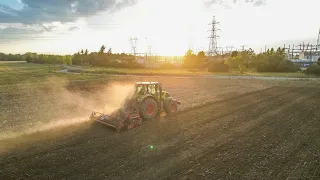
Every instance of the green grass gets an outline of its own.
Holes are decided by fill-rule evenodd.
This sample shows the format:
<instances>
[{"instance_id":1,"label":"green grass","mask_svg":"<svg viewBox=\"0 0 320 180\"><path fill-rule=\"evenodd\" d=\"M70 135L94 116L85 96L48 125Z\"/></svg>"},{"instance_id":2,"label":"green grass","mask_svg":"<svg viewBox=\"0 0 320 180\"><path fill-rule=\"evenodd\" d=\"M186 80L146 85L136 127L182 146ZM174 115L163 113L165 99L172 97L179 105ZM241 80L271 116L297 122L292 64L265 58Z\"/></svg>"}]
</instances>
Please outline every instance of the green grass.
<instances>
[{"instance_id":1,"label":"green grass","mask_svg":"<svg viewBox=\"0 0 320 180\"><path fill-rule=\"evenodd\" d=\"M104 74L117 74L138 75L192 75L190 76L195 75L195 76L200 75L216 75L237 76L252 76L273 77L286 77L305 78L312 77L314 76L309 76L302 73L303 72L285 73L262 73L256 72L252 70L248 70L248 72L242 73L239 72L241 71L234 71L226 73L211 73L209 72L205 69L198 70L178 69L128 69L120 68L118 69L114 68L92 67L84 67L83 72L82 70L83 73Z\"/></svg>"},{"instance_id":2,"label":"green grass","mask_svg":"<svg viewBox=\"0 0 320 180\"><path fill-rule=\"evenodd\" d=\"M84 67L83 73L105 74L106 74L135 75L208 75L212 74L208 72L207 71L206 69L198 70L177 69L135 69L115 68L111 68L93 67Z\"/></svg>"},{"instance_id":3,"label":"green grass","mask_svg":"<svg viewBox=\"0 0 320 180\"><path fill-rule=\"evenodd\" d=\"M33 83L44 82L50 78L55 78L63 80L87 80L107 77L110 75L162 75L175 76L180 75L184 76L186 75L190 76L195 75L215 75L238 76L254 76L277 77L294 77L299 78L314 77L312 76L308 76L300 72L294 73L267 73L247 72L242 74L234 70L232 73L210 73L205 70L206 69L200 70L174 69L119 69L113 68L91 67L83 67L83 71L77 74L73 74L61 73L50 71L50 66L42 64L32 64L20 62L14 63L6 63L2 62L0 65L0 85L14 84L21 83Z\"/></svg>"},{"instance_id":4,"label":"green grass","mask_svg":"<svg viewBox=\"0 0 320 180\"><path fill-rule=\"evenodd\" d=\"M83 74L76 74L78 75L72 74L58 73L50 71L49 65L22 63L0 63L0 85L4 85L22 83L33 83L44 82L50 78L57 78L62 80L66 79L67 80L77 80L92 79L96 78L95 76ZM100 77L104 77L103 75Z\"/></svg>"},{"instance_id":5,"label":"green grass","mask_svg":"<svg viewBox=\"0 0 320 180\"><path fill-rule=\"evenodd\" d=\"M305 73L300 72L296 72L282 73L271 73L265 72L267 73L246 73L244 74L255 76L271 77L286 77L291 78L289 77L294 78L309 78L314 76L310 76L303 74Z\"/></svg>"}]
</instances>

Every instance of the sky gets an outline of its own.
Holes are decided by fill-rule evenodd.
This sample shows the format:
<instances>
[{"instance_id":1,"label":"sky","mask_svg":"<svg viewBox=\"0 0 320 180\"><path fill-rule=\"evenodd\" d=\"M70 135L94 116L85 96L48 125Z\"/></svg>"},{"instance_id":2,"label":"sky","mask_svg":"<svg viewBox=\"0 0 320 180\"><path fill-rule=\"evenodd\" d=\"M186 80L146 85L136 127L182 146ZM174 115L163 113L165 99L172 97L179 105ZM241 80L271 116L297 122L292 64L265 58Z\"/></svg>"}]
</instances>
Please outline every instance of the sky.
<instances>
[{"instance_id":1,"label":"sky","mask_svg":"<svg viewBox=\"0 0 320 180\"><path fill-rule=\"evenodd\" d=\"M250 47L259 52L265 48L283 46L283 44L316 43L320 25L318 10L320 6L320 0L182 0L59 0L0 0L0 52L11 53L20 53L31 52L57 54L72 54L82 49L87 49L91 52L96 51L103 45L117 53L132 53L130 37L138 38L136 46L139 53L144 53L148 51L164 55L183 55L189 47L196 52L202 50L207 51L209 46L210 24L214 15L218 23L218 47L228 47L241 48L241 46Z\"/></svg>"}]
</instances>

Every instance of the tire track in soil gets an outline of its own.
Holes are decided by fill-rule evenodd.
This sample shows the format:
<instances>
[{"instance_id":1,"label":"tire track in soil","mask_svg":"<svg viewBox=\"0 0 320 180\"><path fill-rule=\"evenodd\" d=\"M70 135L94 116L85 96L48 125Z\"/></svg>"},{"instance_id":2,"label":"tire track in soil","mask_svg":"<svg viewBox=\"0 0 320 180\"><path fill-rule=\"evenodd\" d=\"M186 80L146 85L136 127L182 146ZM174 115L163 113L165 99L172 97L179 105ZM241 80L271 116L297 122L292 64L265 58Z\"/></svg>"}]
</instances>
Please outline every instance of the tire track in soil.
<instances>
[{"instance_id":1,"label":"tire track in soil","mask_svg":"<svg viewBox=\"0 0 320 180\"><path fill-rule=\"evenodd\" d=\"M255 178L262 179L275 179L271 177L266 178L267 172L262 173L260 177L244 173L245 172L252 172L252 169L259 169L258 163L261 163L261 159L268 162L263 164L262 167L267 168L274 168L278 165L281 166L281 164L276 164L278 159L270 157L270 151L275 150L276 145L280 143L275 140L277 139L285 137L290 134L290 130L284 128L290 123L294 127L301 125L304 121L287 121L299 115L299 110L309 111L308 100L314 100L320 97L319 95L313 96L304 95L300 93L303 97L300 100L302 104L297 103L297 99L293 104L292 111L288 111L291 107L287 107L281 110L282 114L279 118L278 113L264 119L263 123L250 131L248 131L237 138L231 140L222 146L199 156L194 158L198 164L206 168L202 168L195 165L188 168L189 169L193 168L198 168L203 173L209 175L208 179L214 179L224 177L231 178L231 179L244 177L242 178L249 179ZM183 172L178 172L176 179L179 179L183 177ZM216 153L219 152L226 152L222 154L229 157L219 157ZM260 136L264 131L268 132L265 135L269 138L263 138ZM307 118L310 117L311 110L303 115ZM200 177L191 173L196 171L196 169L195 169L188 174L193 177ZM217 167L217 169L207 168L209 164ZM239 167L244 167L239 170L234 172L231 168L239 169ZM269 121L266 119L275 119L279 122ZM291 139L281 139L281 142L285 142ZM259 149L259 143L265 146L261 149ZM208 174L208 172L219 172L216 174ZM245 151L237 150L238 146ZM244 159L239 160L239 156L243 156ZM280 158L284 154L280 154L277 158ZM243 164L246 160L245 159L249 159L247 163ZM262 153L260 156L256 153ZM257 162L257 158L262 158L259 160ZM295 147L290 150L294 151ZM244 175L250 176L246 178ZM268 125L272 125L276 127L273 127ZM256 154L252 154L253 151Z\"/></svg>"},{"instance_id":2,"label":"tire track in soil","mask_svg":"<svg viewBox=\"0 0 320 180\"><path fill-rule=\"evenodd\" d=\"M183 150L185 146L190 144L194 141L201 139L201 136L205 136L206 140L212 138L206 134L208 133L205 131L208 127L212 128L221 129L225 129L225 127L231 128L236 125L233 118L228 119L223 121L220 119L224 119L235 113L237 113L243 117L245 113L241 112L245 109L250 109L250 111L263 111L264 107L269 104L271 104L267 101L262 100L262 102L259 101L255 103L246 106L239 109L232 110L228 112L218 116L211 117L207 116L199 122L203 126L191 128L188 126L183 129L184 133L182 134L174 135L175 140L169 139L164 139L162 138L158 140L153 140L156 142L160 140L164 141L168 141L167 146L157 151L161 151L161 154L167 154L166 159L163 159L163 157L152 157L153 159L147 162L151 164L155 164L161 160L161 164L172 164L171 160L177 163L182 159L187 157L195 151L198 151L198 148L194 146L186 152L181 153L177 155L170 152L177 152ZM288 95L286 91L283 93L277 94L273 97L271 99L277 98L284 99L284 97L280 97L285 94ZM135 164L135 168L141 169L144 172L148 171L152 171L151 168L145 169ZM159 169L157 169L157 172L160 173ZM266 91L262 92L266 94ZM193 130L196 129L196 132ZM214 135L217 136L219 135ZM173 136L168 136L171 137Z\"/></svg>"},{"instance_id":3,"label":"tire track in soil","mask_svg":"<svg viewBox=\"0 0 320 180\"><path fill-rule=\"evenodd\" d=\"M162 159L163 157L158 157L158 159L153 159L151 162L147 161L151 164L163 164L162 167L172 165L190 157L197 153L201 154L202 148L210 148L216 146L215 144L219 145L223 144L223 143L232 136L226 135L222 136L219 134L223 134L227 132L233 133L233 131L244 131L242 130L238 130L238 126L245 126L250 123L250 126L254 126L256 122L251 122L258 119L255 117L262 116L269 111L264 107L276 104L279 109L290 100L290 96L296 94L296 92L288 92L283 96L279 98L277 102L273 101L269 102L263 102L257 105L255 103L253 109L248 110L245 112L237 112L236 119L233 116L233 112L227 115L220 118L217 123L216 119L214 119L210 123L196 129L196 132L189 132L180 137L176 137L176 139L179 139L179 142L175 142L170 147L162 151L161 150L161 154L167 154L166 159ZM156 165L156 169L150 168L142 170L144 174L151 174L153 170L160 174L158 177L163 177L162 173ZM245 124L238 124L237 119L245 118ZM208 129L216 129L213 134L208 134ZM200 147L198 141L199 140L203 140L204 138L208 142L202 142ZM214 139L216 138L220 139L223 138L224 140L220 140L216 142L209 139ZM246 115L252 112L261 112L258 114ZM270 100L278 98L278 95L269 99ZM172 153L170 152L179 152L179 154ZM165 167L166 174L169 174ZM186 146L190 147L186 151ZM247 128L242 128L245 130L250 127L245 127ZM150 173L145 173L145 171L149 172ZM173 169L176 167L172 167Z\"/></svg>"},{"instance_id":4,"label":"tire track in soil","mask_svg":"<svg viewBox=\"0 0 320 180\"><path fill-rule=\"evenodd\" d=\"M299 140L295 144L295 150L287 155L284 159L285 163L278 164L276 170L273 174L277 175L276 179L320 179L320 174L318 171L320 164L320 123L319 119L320 113L317 111L312 111L312 109L319 109L319 104L316 98L308 102L310 107L308 114L308 118L304 118L304 121L299 121L299 128L293 129L294 133L289 140ZM286 147L286 141L284 141L281 147ZM305 168L306 162L309 162L307 166ZM295 159L299 159L299 162L295 161ZM279 173L281 172L287 172L285 173Z\"/></svg>"},{"instance_id":5,"label":"tire track in soil","mask_svg":"<svg viewBox=\"0 0 320 180\"><path fill-rule=\"evenodd\" d=\"M134 165L134 167L135 167L135 166Z\"/></svg>"},{"instance_id":6,"label":"tire track in soil","mask_svg":"<svg viewBox=\"0 0 320 180\"><path fill-rule=\"evenodd\" d=\"M89 149L89 151L85 151L86 154L83 154L82 150L81 152L81 148L84 148L91 145L89 144L81 138L79 139L75 138L77 139L70 141L73 143L64 144L55 148L46 150L38 151L38 153L31 153L30 156L31 156L34 154L34 156L38 156L45 155L47 154L47 158L41 158L45 161L48 160L53 159L55 154L64 153L62 152L70 150L74 152L80 150L78 151L82 153L82 157L86 156L90 157L90 154L95 153L102 156L106 153L108 153L108 151L104 151L108 149L107 148L99 147L104 149L100 149L100 153L98 152L92 152L92 149ZM253 97L256 97L261 96L260 93L260 92ZM104 137L100 138L95 139L97 140L104 140ZM52 161L52 163L58 164L57 163L59 160L55 161ZM137 148L132 148L135 149L141 149L141 147L135 147ZM34 162L36 169L37 163L37 161ZM61 164L61 167L64 168L65 164ZM88 139L90 137L90 134L88 138L87 135L89 134L85 134L85 135ZM56 152L54 155L53 153L49 153L50 151L55 152ZM29 168L31 163L32 164L33 164L32 160L30 163L29 161ZM123 143L121 143L120 150L123 145ZM254 93L249 93L248 97L251 94L256 94ZM114 164L110 164L111 167L115 165ZM6 160L10 162L10 158ZM85 147L83 147L79 145L83 145ZM120 140L117 142L121 141L121 139L117 139ZM130 139L128 142L129 145L130 141ZM103 141L105 142L100 142L103 143L108 141ZM122 152L120 151L120 154L124 152ZM117 147L112 147L115 148L119 148ZM247 101L246 99L243 101ZM105 132L101 132L104 133L105 135ZM94 137L91 136L93 139ZM225 107L223 106L222 106L223 108ZM95 144L96 146L98 145L96 144ZM112 145L113 144L109 145L112 146ZM65 146L66 144L67 146L67 147ZM122 148L122 149L126 149L124 148ZM57 168L56 165L55 168ZM239 97L242 98L244 97ZM19 159L14 159L17 160Z\"/></svg>"},{"instance_id":7,"label":"tire track in soil","mask_svg":"<svg viewBox=\"0 0 320 180\"><path fill-rule=\"evenodd\" d=\"M266 121L262 126L259 126L258 130L266 136L269 138L262 143L264 143L263 148L259 149L253 152L263 152L263 160L255 163L248 163L243 170L237 172L242 172L238 175L244 176L247 178L254 178L248 175L254 176L255 170L261 174L261 170L264 177L253 177L256 178L260 178L260 179L268 177L267 179L271 179L275 178L271 176L271 177L265 175L273 175L273 172L280 172L278 167L275 169L279 160L282 160L282 164L285 162L288 155L292 155L299 151L302 148L294 142L293 131L290 127L294 128L299 127L303 125L304 121L292 121L293 118L301 114L300 107L308 105L309 107L309 102L314 100L315 97L318 97L319 94L311 96L304 96L300 97L303 101L298 104L296 99L293 104L295 111L294 113L290 113L289 109L285 109L286 112L280 113L282 116L274 119L279 120L276 127L271 128L271 131L266 131L276 122L270 122ZM304 113L302 117L307 118L307 119L311 117L311 113ZM309 108L305 107L301 109L303 111ZM272 167L271 171L265 167ZM276 142L273 141L277 138ZM281 159L285 157L285 160ZM248 171L250 173L244 173ZM279 165L282 166L283 164Z\"/></svg>"},{"instance_id":8,"label":"tire track in soil","mask_svg":"<svg viewBox=\"0 0 320 180\"><path fill-rule=\"evenodd\" d=\"M58 173L55 177L73 177L72 174L80 173L77 175L80 175L89 171L88 168L90 165L96 169L100 169L104 168L104 171L96 174L96 176L102 175L110 173L109 177L116 176L131 165L135 167L135 165L140 168L147 165L151 165L153 164L148 162L153 159L158 154L149 154L149 157L142 157L144 160L137 161L140 157L139 151L146 143L134 141L134 143L129 143L135 138L139 139L145 135L150 135L151 131L139 129L134 130L139 133L127 141L123 141L123 138L127 138L133 135L135 132L126 133L119 135L113 135L118 142L111 142L111 143L104 139L105 137L99 137L100 133L107 136L112 133L106 134L105 130L102 128L96 133L90 134L90 131L80 135L85 137L81 138L75 137L74 139L64 142L65 144L61 145L58 149L53 149L54 154L49 155L47 159L40 155L38 159L47 163L40 163L47 166L42 168ZM29 173L35 178L38 177L32 175L39 175L38 178L46 176L46 174L41 174L37 168L39 168L38 161L34 159L34 162L30 162L31 166L27 167L23 167L23 169L35 169L35 171ZM71 160L58 164L61 159L57 156L67 156L62 153L65 153L70 150L71 153L78 152L82 153L71 158ZM182 129L173 129L174 133L169 132L164 134L167 141L173 141L169 138L181 130ZM27 156L19 159L22 161L28 161L40 154L32 153ZM188 123L182 125L187 129L193 125L202 123L200 122L195 122L189 119ZM149 142L160 141L164 137L160 135L158 130L156 138L150 138ZM238 105L232 101L238 102L239 98L225 102L228 105ZM245 98L240 102L244 104L251 98L250 94L249 97ZM175 117L184 116L189 115L187 111ZM119 166L122 162L122 168L116 168L113 173L112 170L118 164ZM205 109L214 109L214 105L203 108ZM220 104L220 106L217 111L227 107ZM45 148L42 155L51 151ZM110 148L114 148L119 151L106 151ZM81 165L80 161L88 163L88 166ZM61 167L61 169L56 167L51 167L52 163ZM68 166L71 169L65 172L64 173L63 168L67 169ZM262 96L258 92L257 96L251 95L256 98ZM169 126L159 126L164 130ZM153 126L146 123L146 128ZM167 123L171 126L174 121L172 121ZM89 143L85 140L93 141L93 143ZM70 144L66 144L70 141L75 143ZM112 147L115 143L119 146ZM201 111L201 109L196 109L195 111ZM85 158L81 156L91 156ZM105 147L104 143L109 144ZM210 126L213 123L208 122ZM53 141L52 146L56 143ZM76 159L79 163L74 162ZM8 157L7 162L10 161ZM84 149L84 152L80 151ZM115 153L110 155L109 153ZM155 160L156 163L159 160ZM255 102L258 104L259 101ZM18 160L16 159L10 159L13 160ZM269 93L266 97L270 95ZM225 112L229 110L228 108ZM139 164L132 163L135 162ZM93 138L97 139L92 140ZM8 171L10 171L9 167Z\"/></svg>"},{"instance_id":9,"label":"tire track in soil","mask_svg":"<svg viewBox=\"0 0 320 180\"><path fill-rule=\"evenodd\" d=\"M194 108L190 108L183 111L179 111L177 115L185 113L191 110L198 110L209 105L213 105L215 106L219 105L220 106L216 109L220 108L224 111L218 110L216 111L219 113L223 112L226 114L230 113L230 109L223 109L228 105L229 101L233 101L237 100L234 105L236 105L243 108L247 108L242 106L247 104L242 103L246 101L247 100L240 100L249 96L254 96L254 99L257 99L257 103L262 100L261 99L261 92L269 92L269 91L274 89L275 88L270 88L265 90L260 90L252 92L246 93L241 96L234 98L223 100L216 102L211 102L204 105L200 105L200 106ZM132 136L132 134L138 135L136 134L138 133L150 133L151 131L146 132L146 127L143 131L138 131L144 128L142 127L138 129L134 129L128 132L127 132L120 135L125 135ZM105 131L100 124L93 124L93 128L99 128L100 131L97 132L103 133L104 136L106 132L110 134L107 135L114 135L114 132L109 131ZM76 142L72 143L71 145L67 144L65 144L73 148L73 145L81 143L82 139L81 138ZM93 140L97 141L95 140L101 141L99 140L104 139L110 137L110 136L104 137L106 136L102 137L101 136L99 137L94 137L95 139ZM144 125L148 125L151 126L155 125L156 122L145 122ZM61 148L65 148L64 144L63 146L56 146L54 150L57 150ZM271 92L262 97L268 98L270 94L274 94ZM90 130L88 133L95 135L95 131L90 132ZM68 141L70 137L66 137L65 140ZM110 144L111 142L108 143L111 145L116 145L119 143ZM127 144L131 142L131 140L127 140ZM244 101L242 102L238 102L239 100ZM174 121L171 119L167 121ZM187 125L185 122L183 125ZM49 148L52 150L52 147ZM173 123L175 122L171 122L169 123ZM282 94L277 94L280 95ZM137 132L132 132L135 131ZM115 136L118 137L120 136Z\"/></svg>"},{"instance_id":10,"label":"tire track in soil","mask_svg":"<svg viewBox=\"0 0 320 180\"><path fill-rule=\"evenodd\" d=\"M154 144L151 142L166 141L172 141L172 136L179 135L181 131L173 131L165 132L165 134L155 131L147 131L149 130L135 133L135 137L134 141L128 137L124 137L125 141L123 144L131 145L131 143L134 144L138 144L141 139L145 136L146 138L148 135L148 139L144 140L145 144ZM125 153L131 153L127 155L135 154L138 154L143 156L144 151L134 150L130 152L126 151L124 147L119 149L124 149L124 152L120 151L114 152L119 156L124 154ZM191 121L187 123L189 124L184 124L185 128L183 129L186 129L193 124L199 123L200 122ZM248 106L241 107L239 108L234 110L234 112L240 111L246 108L254 106L255 105L250 105ZM221 111L222 115L219 116L225 116L231 112L227 111ZM164 127L160 126L159 129L161 129L165 131L167 131L166 127ZM140 149L146 147L144 146L140 147L134 149ZM282 94L277 94L277 96L283 95L283 94L287 92L283 92ZM116 146L120 144L116 144L112 147L114 147L118 149ZM150 125L153 125L154 122L150 122ZM258 100L258 101L254 103L260 103L260 100ZM129 132L128 136L133 136ZM261 95L258 96L261 98ZM143 134L138 134L138 133L142 133ZM265 97L267 98L269 95ZM226 107L220 106L224 108ZM95 140L99 140L101 139L97 139ZM148 129L148 127L145 128ZM162 136L165 135L165 137ZM174 122L169 122L172 123ZM104 166L106 165L105 163Z\"/></svg>"},{"instance_id":11,"label":"tire track in soil","mask_svg":"<svg viewBox=\"0 0 320 180\"><path fill-rule=\"evenodd\" d=\"M103 165L106 166L106 164ZM101 155L103 155L102 153ZM269 96L269 95L268 94L268 96ZM112 166L112 165L111 164L111 166Z\"/></svg>"},{"instance_id":12,"label":"tire track in soil","mask_svg":"<svg viewBox=\"0 0 320 180\"><path fill-rule=\"evenodd\" d=\"M78 143L73 143L76 144Z\"/></svg>"}]
</instances>

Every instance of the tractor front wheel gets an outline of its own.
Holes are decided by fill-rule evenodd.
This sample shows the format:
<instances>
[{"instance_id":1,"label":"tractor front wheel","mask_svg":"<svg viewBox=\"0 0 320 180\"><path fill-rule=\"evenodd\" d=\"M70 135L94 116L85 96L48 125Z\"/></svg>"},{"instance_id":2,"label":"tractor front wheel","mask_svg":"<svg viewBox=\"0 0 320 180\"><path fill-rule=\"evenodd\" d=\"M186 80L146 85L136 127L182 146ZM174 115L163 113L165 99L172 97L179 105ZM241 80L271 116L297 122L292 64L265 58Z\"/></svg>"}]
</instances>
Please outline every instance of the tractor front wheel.
<instances>
[{"instance_id":1,"label":"tractor front wheel","mask_svg":"<svg viewBox=\"0 0 320 180\"><path fill-rule=\"evenodd\" d=\"M155 119L155 118L158 113L158 109L157 102L152 98L149 97L147 98L141 103L140 108L140 117L141 115L142 119L147 120L151 120Z\"/></svg>"},{"instance_id":2,"label":"tractor front wheel","mask_svg":"<svg viewBox=\"0 0 320 180\"><path fill-rule=\"evenodd\" d=\"M178 110L178 103L174 100L170 100L164 107L164 109L167 115L171 115L176 113Z\"/></svg>"}]
</instances>

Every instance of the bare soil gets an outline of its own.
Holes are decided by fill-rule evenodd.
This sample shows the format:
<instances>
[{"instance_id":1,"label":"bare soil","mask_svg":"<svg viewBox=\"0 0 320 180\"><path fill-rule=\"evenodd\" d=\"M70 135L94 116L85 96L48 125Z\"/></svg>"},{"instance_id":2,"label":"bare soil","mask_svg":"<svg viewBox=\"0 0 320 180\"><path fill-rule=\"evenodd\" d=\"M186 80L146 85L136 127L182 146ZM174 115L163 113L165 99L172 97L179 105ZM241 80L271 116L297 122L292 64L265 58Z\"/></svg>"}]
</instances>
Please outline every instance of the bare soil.
<instances>
[{"instance_id":1,"label":"bare soil","mask_svg":"<svg viewBox=\"0 0 320 180\"><path fill-rule=\"evenodd\" d=\"M296 82L279 83L260 81L240 81L234 80L226 82L222 80L210 81L206 79L191 80L187 79L182 83L177 85L178 80L168 81L166 85L172 90L172 94L186 102L193 98L194 105L185 106L177 115L156 121L144 122L142 126L122 133L118 133L100 124L89 122L69 126L0 141L0 179L168 179L320 179L320 93L319 86L315 84ZM196 92L187 89L186 87L198 88ZM24 119L13 119L22 123ZM249 85L247 91L241 88ZM215 96L220 98L215 99L208 96ZM223 94L229 92L230 97ZM217 86L221 88L219 94ZM181 86L186 88L181 91ZM212 90L214 93L208 95Z\"/></svg>"},{"instance_id":2,"label":"bare soil","mask_svg":"<svg viewBox=\"0 0 320 180\"><path fill-rule=\"evenodd\" d=\"M27 130L31 131L46 124L66 119L87 119L90 114L93 110L100 111L105 111L104 107L117 106L109 103L116 97L121 97L116 100L121 100L123 88L121 87L130 85L137 81L158 81L162 83L164 90L168 91L176 98L182 101L182 105L178 108L181 110L214 101L218 101L228 97L234 97L243 93L264 89L272 86L271 81L248 80L236 80L203 78L175 78L165 77L161 78L115 77L101 81L83 81L68 83L70 82L61 82L49 79L47 83L20 85L0 86L0 112L5 112L0 114L0 139L13 133ZM113 84L118 85L113 88Z\"/></svg>"}]
</instances>

